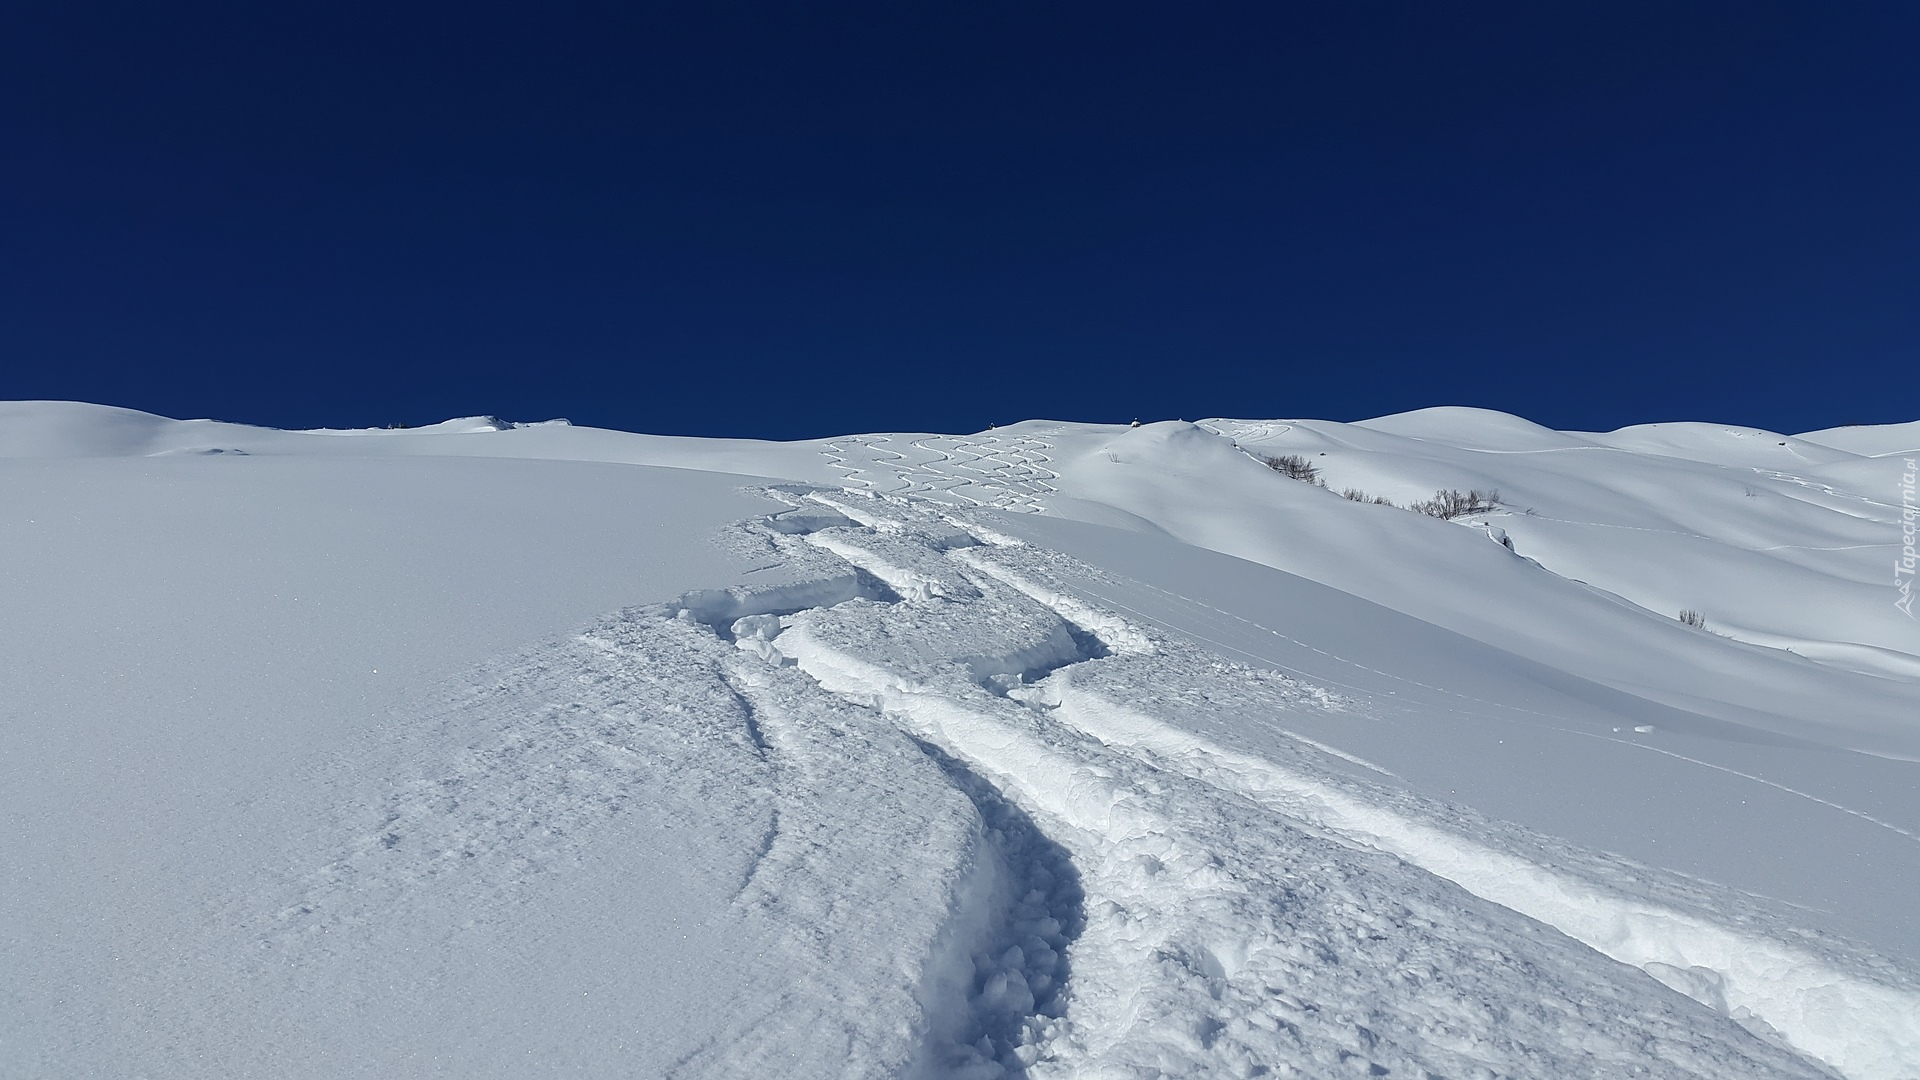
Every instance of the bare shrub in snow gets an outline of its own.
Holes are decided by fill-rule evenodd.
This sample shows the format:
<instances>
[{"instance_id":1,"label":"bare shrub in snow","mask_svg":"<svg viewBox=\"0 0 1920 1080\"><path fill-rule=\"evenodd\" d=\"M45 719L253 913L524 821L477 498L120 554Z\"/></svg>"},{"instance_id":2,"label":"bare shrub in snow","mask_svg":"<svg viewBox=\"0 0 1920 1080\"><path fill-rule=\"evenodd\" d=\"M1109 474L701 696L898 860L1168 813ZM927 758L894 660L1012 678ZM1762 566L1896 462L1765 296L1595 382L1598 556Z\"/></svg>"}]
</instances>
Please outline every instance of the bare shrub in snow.
<instances>
[{"instance_id":1,"label":"bare shrub in snow","mask_svg":"<svg viewBox=\"0 0 1920 1080\"><path fill-rule=\"evenodd\" d=\"M1321 482L1318 468L1305 457L1300 455L1289 454L1276 457L1259 456L1259 459L1270 468L1290 478L1310 483L1317 483Z\"/></svg>"},{"instance_id":2,"label":"bare shrub in snow","mask_svg":"<svg viewBox=\"0 0 1920 1080\"><path fill-rule=\"evenodd\" d=\"M1489 512L1497 508L1499 501L1498 490L1483 492L1477 489L1464 492L1454 489L1441 489L1430 499L1411 504L1407 509L1445 520L1449 520L1473 514Z\"/></svg>"},{"instance_id":3,"label":"bare shrub in snow","mask_svg":"<svg viewBox=\"0 0 1920 1080\"><path fill-rule=\"evenodd\" d=\"M1384 496L1370 494L1355 488L1348 487L1340 492L1341 496L1350 501L1366 504L1389 506L1396 506L1389 499Z\"/></svg>"},{"instance_id":4,"label":"bare shrub in snow","mask_svg":"<svg viewBox=\"0 0 1920 1080\"><path fill-rule=\"evenodd\" d=\"M1698 629L1706 629L1706 621L1703 613L1690 609L1680 611L1678 618L1684 625Z\"/></svg>"}]
</instances>

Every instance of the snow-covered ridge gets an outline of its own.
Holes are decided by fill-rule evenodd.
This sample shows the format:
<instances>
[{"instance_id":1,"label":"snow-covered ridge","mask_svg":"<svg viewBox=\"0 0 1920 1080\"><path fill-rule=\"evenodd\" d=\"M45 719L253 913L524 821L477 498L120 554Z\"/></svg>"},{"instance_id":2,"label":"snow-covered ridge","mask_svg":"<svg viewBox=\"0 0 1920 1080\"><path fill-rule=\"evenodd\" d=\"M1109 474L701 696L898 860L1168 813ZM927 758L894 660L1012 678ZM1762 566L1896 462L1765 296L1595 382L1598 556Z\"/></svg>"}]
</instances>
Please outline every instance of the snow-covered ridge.
<instances>
[{"instance_id":1,"label":"snow-covered ridge","mask_svg":"<svg viewBox=\"0 0 1920 1080\"><path fill-rule=\"evenodd\" d=\"M1444 408L1367 421L1215 420L1122 426L1035 421L964 435L873 433L802 443L672 438L477 417L416 429L288 432L64 403L0 405L0 801L0 908L22 933L0 940L1 1075L396 1074L524 1075L527 1060L586 1075L992 1076L1371 1075L1920 1077L1920 633L1894 602L1912 425L1786 435L1709 424L1558 433L1503 414ZM1447 521L1403 509L1444 489L1499 491L1499 503ZM1264 464L1285 455L1325 483L1300 482Z\"/></svg>"}]
</instances>

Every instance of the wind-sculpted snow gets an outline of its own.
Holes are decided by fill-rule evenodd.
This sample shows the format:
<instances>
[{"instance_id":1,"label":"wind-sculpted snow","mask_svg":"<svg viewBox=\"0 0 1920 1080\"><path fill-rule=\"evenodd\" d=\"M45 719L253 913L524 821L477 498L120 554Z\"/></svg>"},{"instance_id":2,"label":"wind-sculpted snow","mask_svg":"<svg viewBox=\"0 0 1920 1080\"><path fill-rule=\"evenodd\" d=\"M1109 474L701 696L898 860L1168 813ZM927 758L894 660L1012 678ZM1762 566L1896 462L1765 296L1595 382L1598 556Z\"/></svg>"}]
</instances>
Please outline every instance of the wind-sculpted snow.
<instances>
[{"instance_id":1,"label":"wind-sculpted snow","mask_svg":"<svg viewBox=\"0 0 1920 1080\"><path fill-rule=\"evenodd\" d=\"M645 861L613 866L588 861L673 853L673 875L712 882L711 907L678 912L686 931L716 936L703 946L725 989L719 1024L704 1020L677 1031L651 1030L621 1058L641 1074L681 1077L763 1075L881 1077L903 1076L926 1051L927 1009L944 1018L955 1011L928 959L948 948L954 925L1017 902L995 845L1008 823L988 827L949 773L892 725L826 694L797 672L764 664L681 617L677 606L626 611L574 638L495 666L430 721L422 745L465 745L456 757L421 759L362 820L340 823L360 838L335 861L306 875L264 939L257 982L297 1001L301 985L375 976L422 988L438 981L440 958L488 943L488 925L524 904L549 903L612 872L643 897L658 866ZM570 1050L538 1040L544 1069L578 1054L597 1062L597 1033L577 1020L552 1034L586 1040ZM382 947L411 941L403 968ZM730 941L753 942L752 955L729 957ZM287 1066L262 1053L261 1068L285 1075ZM471 1062L466 1075L491 1074L497 1065ZM628 1026L646 1017L596 1018ZM356 1009L321 997L315 1007ZM636 944L662 932L640 926ZM713 991L694 984L695 1002Z\"/></svg>"}]
</instances>

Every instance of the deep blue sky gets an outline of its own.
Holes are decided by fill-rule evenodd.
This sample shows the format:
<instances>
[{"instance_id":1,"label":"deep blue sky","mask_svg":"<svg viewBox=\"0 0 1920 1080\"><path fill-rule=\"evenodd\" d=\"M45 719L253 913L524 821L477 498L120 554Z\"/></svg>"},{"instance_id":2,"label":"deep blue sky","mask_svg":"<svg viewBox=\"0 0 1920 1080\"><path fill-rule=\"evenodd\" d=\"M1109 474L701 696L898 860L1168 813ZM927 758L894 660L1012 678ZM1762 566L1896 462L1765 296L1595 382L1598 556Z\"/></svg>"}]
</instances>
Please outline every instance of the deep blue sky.
<instances>
[{"instance_id":1,"label":"deep blue sky","mask_svg":"<svg viewBox=\"0 0 1920 1080\"><path fill-rule=\"evenodd\" d=\"M809 3L253 3L13 4L0 15L0 398L58 397L285 426L417 423L479 412L674 433L793 437L872 429L971 430L1032 415L1093 420L1231 415L1357 418L1437 404L1485 405L1567 429L1693 418L1795 430L1920 416L1920 4L1902 3L1133 3L959 2Z\"/></svg>"}]
</instances>

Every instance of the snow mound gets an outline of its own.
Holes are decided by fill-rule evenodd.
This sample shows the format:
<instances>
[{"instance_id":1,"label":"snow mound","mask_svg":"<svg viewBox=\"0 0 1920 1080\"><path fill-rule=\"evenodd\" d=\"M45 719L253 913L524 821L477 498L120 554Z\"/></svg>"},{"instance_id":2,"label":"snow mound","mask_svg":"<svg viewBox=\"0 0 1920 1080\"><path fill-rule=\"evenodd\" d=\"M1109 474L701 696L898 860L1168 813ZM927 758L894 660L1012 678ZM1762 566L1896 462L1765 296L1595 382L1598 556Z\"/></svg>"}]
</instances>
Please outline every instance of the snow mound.
<instances>
[{"instance_id":1,"label":"snow mound","mask_svg":"<svg viewBox=\"0 0 1920 1080\"><path fill-rule=\"evenodd\" d=\"M1850 426L1805 433L1797 437L1806 442L1828 447L1862 457L1887 457L1920 453L1920 420L1903 424L1871 426Z\"/></svg>"}]
</instances>

